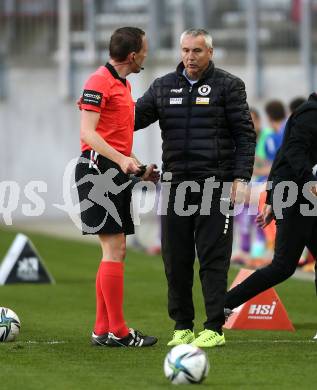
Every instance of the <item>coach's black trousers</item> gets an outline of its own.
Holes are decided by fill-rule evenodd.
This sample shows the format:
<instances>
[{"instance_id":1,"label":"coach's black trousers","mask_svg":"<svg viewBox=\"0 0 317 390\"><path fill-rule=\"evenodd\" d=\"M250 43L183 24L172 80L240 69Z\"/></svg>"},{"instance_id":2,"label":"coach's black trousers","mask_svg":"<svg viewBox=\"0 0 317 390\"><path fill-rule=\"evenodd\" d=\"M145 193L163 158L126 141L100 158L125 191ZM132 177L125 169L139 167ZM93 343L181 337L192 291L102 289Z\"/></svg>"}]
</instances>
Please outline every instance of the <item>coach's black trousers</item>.
<instances>
[{"instance_id":1,"label":"coach's black trousers","mask_svg":"<svg viewBox=\"0 0 317 390\"><path fill-rule=\"evenodd\" d=\"M295 271L300 257L306 245L316 259L317 255L317 216L310 217L301 215L298 208L294 206L284 218L276 221L276 225L277 229L276 234L275 251L273 259L271 264L263 268L256 271L240 284L232 289L226 294L225 307L232 309L240 305L258 294L290 277Z\"/></svg>"},{"instance_id":2,"label":"coach's black trousers","mask_svg":"<svg viewBox=\"0 0 317 390\"><path fill-rule=\"evenodd\" d=\"M220 331L224 321L224 299L227 287L227 276L232 248L232 216L220 213L220 191L215 192L210 209L210 215L201 215L202 191L198 193L187 191L185 201L184 210L190 205L198 206L198 210L193 215L187 216L179 216L174 207L175 201L176 185L172 185L167 211L167 215L162 215L162 253L168 285L168 309L169 315L175 322L175 329L192 329L194 324L194 308L192 294L195 254L196 248L200 266L199 274L201 282L207 319L204 324L205 328Z\"/></svg>"}]
</instances>

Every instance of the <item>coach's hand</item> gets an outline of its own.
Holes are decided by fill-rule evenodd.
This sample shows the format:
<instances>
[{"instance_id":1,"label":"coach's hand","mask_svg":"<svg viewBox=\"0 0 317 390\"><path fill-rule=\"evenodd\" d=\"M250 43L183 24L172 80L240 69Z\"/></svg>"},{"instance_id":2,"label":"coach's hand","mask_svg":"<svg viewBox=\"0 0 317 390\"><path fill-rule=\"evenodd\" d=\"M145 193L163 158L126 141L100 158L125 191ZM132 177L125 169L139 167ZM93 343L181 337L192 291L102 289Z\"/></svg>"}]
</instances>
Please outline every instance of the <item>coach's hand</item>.
<instances>
[{"instance_id":1,"label":"coach's hand","mask_svg":"<svg viewBox=\"0 0 317 390\"><path fill-rule=\"evenodd\" d=\"M262 211L256 218L256 222L258 226L264 229L267 226L271 223L274 218L274 215L273 210L271 205L269 205L265 204Z\"/></svg>"},{"instance_id":2,"label":"coach's hand","mask_svg":"<svg viewBox=\"0 0 317 390\"><path fill-rule=\"evenodd\" d=\"M311 189L311 193L316 196L317 196L317 184L315 184Z\"/></svg>"},{"instance_id":3,"label":"coach's hand","mask_svg":"<svg viewBox=\"0 0 317 390\"><path fill-rule=\"evenodd\" d=\"M245 202L245 200L248 188L248 183L239 179L235 179L232 185L231 190L230 201L231 199L231 204L241 204Z\"/></svg>"},{"instance_id":4,"label":"coach's hand","mask_svg":"<svg viewBox=\"0 0 317 390\"><path fill-rule=\"evenodd\" d=\"M137 174L140 170L139 165L136 159L132 157L123 156L119 164L122 171L126 174Z\"/></svg>"},{"instance_id":5,"label":"coach's hand","mask_svg":"<svg viewBox=\"0 0 317 390\"><path fill-rule=\"evenodd\" d=\"M148 165L144 174L142 175L141 180L146 181L150 181L156 184L159 181L160 177L160 173L157 169L157 168L156 164L152 164Z\"/></svg>"}]
</instances>

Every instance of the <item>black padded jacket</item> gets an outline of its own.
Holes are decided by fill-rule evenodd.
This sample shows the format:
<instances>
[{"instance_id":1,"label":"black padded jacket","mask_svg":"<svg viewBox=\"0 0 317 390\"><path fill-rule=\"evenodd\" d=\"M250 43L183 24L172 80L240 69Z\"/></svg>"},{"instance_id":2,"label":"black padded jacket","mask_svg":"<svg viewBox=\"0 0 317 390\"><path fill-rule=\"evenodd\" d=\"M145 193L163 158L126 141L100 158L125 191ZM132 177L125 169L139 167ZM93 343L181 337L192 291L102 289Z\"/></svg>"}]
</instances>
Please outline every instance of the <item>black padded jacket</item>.
<instances>
[{"instance_id":1,"label":"black padded jacket","mask_svg":"<svg viewBox=\"0 0 317 390\"><path fill-rule=\"evenodd\" d=\"M246 99L245 87L243 81L235 76L223 70L216 68L212 61L199 81L192 86L183 74L184 67L183 62L179 64L176 71L156 79L142 97L136 102L135 121L135 130L147 127L158 119L161 130L163 155L163 172L172 172L172 182L178 182L186 180L202 180L212 176L222 181L230 181L237 177L250 180L253 168L256 138Z\"/></svg>"},{"instance_id":2,"label":"black padded jacket","mask_svg":"<svg viewBox=\"0 0 317 390\"><path fill-rule=\"evenodd\" d=\"M317 181L317 94L313 93L305 103L298 107L288 120L286 124L282 144L276 155L268 178L268 182L273 182L273 189L279 182L286 181L293 181L302 188L307 182L313 181ZM266 203L272 204L272 190L268 190L267 199ZM298 201L302 199L300 190Z\"/></svg>"}]
</instances>

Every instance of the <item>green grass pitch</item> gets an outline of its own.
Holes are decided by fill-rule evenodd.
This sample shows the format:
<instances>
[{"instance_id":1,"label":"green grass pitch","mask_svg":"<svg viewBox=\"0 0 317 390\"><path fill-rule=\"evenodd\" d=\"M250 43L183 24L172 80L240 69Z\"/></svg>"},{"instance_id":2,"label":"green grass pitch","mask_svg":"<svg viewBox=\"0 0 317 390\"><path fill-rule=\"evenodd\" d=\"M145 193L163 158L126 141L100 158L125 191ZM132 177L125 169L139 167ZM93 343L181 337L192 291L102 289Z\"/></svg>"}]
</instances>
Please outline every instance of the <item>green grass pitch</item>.
<instances>
[{"instance_id":1,"label":"green grass pitch","mask_svg":"<svg viewBox=\"0 0 317 390\"><path fill-rule=\"evenodd\" d=\"M16 311L23 323L18 341L11 343L0 343L0 390L30 390L45 389L64 390L96 389L113 390L136 389L159 389L176 388L165 379L162 369L164 357L168 351L166 344L171 334L173 325L167 316L166 305L166 284L161 259L130 251L127 256L125 280L125 313L128 325L159 337L159 342L155 347L147 349L123 349L95 348L90 346L90 335L94 320L95 303L94 296L94 279L100 256L99 247L93 244L70 241L32 234L30 237L56 280L57 285L11 285L0 287L0 306L7 306ZM290 280L276 288L296 328L296 332L240 331L225 331L227 343L225 347L207 350L212 368L207 379L200 387L208 389L315 389L317 381L317 342L310 341L317 330L317 316L315 290L312 282ZM196 309L196 331L200 331L204 320L204 312L199 281L196 273L194 294ZM2 229L0 233L0 257L2 258L16 234ZM230 273L230 283L237 272L233 269Z\"/></svg>"}]
</instances>

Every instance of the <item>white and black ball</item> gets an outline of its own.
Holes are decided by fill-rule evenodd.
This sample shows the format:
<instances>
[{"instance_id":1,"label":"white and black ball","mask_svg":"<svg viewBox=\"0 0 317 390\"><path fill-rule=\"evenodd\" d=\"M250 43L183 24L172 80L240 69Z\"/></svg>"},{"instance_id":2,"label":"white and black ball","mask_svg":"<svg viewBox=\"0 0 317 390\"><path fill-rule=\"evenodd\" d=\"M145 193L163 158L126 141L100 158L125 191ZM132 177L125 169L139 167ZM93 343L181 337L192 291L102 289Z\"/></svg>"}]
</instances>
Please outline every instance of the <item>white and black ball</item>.
<instances>
[{"instance_id":1,"label":"white and black ball","mask_svg":"<svg viewBox=\"0 0 317 390\"><path fill-rule=\"evenodd\" d=\"M19 318L15 312L10 309L4 307L0 307L0 342L3 342L14 341L18 335L20 331L21 324Z\"/></svg>"},{"instance_id":2,"label":"white and black ball","mask_svg":"<svg viewBox=\"0 0 317 390\"><path fill-rule=\"evenodd\" d=\"M207 355L204 351L197 347L195 347L189 344L183 344L173 348L167 355L164 362L164 372L166 377L174 384L194 384L200 383L207 377L210 367Z\"/></svg>"}]
</instances>

